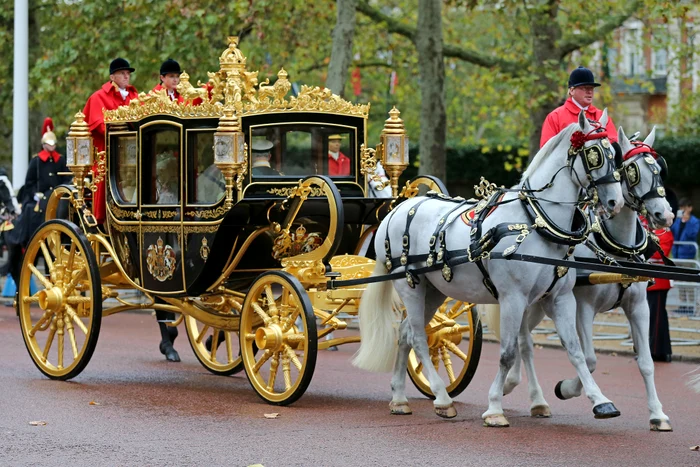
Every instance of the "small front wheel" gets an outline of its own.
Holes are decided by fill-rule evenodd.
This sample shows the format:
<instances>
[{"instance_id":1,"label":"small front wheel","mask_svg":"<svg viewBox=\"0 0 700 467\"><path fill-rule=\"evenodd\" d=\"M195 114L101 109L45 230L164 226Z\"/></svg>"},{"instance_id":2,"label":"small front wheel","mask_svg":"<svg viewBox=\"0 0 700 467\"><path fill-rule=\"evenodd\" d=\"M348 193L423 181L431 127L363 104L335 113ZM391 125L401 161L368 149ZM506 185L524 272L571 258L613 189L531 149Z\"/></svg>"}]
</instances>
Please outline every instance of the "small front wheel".
<instances>
[{"instance_id":1,"label":"small front wheel","mask_svg":"<svg viewBox=\"0 0 700 467\"><path fill-rule=\"evenodd\" d=\"M274 405L289 405L301 397L310 383L315 367L317 355L317 334L315 316L307 293L296 278L284 271L274 271L261 274L254 282L246 295L241 312L240 331L239 337L241 348L241 355L248 379L256 393L267 402Z\"/></svg>"},{"instance_id":2,"label":"small front wheel","mask_svg":"<svg viewBox=\"0 0 700 467\"><path fill-rule=\"evenodd\" d=\"M189 342L197 359L208 370L216 375L229 376L240 372L243 368L237 332L214 328L201 322L190 316L185 316L184 320Z\"/></svg>"},{"instance_id":3,"label":"small front wheel","mask_svg":"<svg viewBox=\"0 0 700 467\"><path fill-rule=\"evenodd\" d=\"M75 224L64 220L55 219L42 224L30 240L24 258L18 286L18 310L23 338L27 349L34 363L43 374L52 379L67 380L77 376L87 365L94 351L101 326L102 310L102 296L100 276L95 256L86 237ZM31 295L30 282L33 276L38 286L38 291Z\"/></svg>"}]
</instances>

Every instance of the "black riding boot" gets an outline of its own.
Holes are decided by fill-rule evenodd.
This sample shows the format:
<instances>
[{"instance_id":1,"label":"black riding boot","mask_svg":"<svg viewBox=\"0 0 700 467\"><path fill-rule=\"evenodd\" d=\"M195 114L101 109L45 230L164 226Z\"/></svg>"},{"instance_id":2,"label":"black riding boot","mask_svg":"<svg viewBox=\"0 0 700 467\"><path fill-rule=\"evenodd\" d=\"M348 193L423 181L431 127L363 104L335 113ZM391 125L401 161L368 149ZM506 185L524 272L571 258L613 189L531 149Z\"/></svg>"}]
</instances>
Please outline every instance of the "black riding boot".
<instances>
[{"instance_id":1,"label":"black riding boot","mask_svg":"<svg viewBox=\"0 0 700 467\"><path fill-rule=\"evenodd\" d=\"M179 355L173 346L174 342L178 335L178 331L177 327L168 326L164 321L174 321L174 313L164 311L160 310L156 310L156 318L157 318L161 335L161 341L159 347L161 353L165 356L168 361L177 362L181 361Z\"/></svg>"}]
</instances>

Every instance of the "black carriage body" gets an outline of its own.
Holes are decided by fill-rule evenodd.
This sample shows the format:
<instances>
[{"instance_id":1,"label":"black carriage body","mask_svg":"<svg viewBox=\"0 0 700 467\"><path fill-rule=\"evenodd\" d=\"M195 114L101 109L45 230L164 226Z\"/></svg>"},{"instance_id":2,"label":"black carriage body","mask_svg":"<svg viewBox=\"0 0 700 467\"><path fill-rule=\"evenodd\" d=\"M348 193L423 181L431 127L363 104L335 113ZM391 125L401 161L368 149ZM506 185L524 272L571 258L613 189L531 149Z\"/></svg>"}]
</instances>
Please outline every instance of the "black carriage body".
<instances>
[{"instance_id":1,"label":"black carriage body","mask_svg":"<svg viewBox=\"0 0 700 467\"><path fill-rule=\"evenodd\" d=\"M241 193L234 190L235 205L226 209L224 177L214 164L213 137L220 120L216 118L181 118L168 115L152 115L135 122L108 124L107 148L108 156L107 222L112 246L129 279L140 288L159 295L196 296L206 293L216 283L235 290L242 290L261 272L281 268L280 257L273 248L277 233L270 228L273 223L282 224L290 208L285 201L302 178L312 175L329 175L340 194L343 224L335 235L333 249L328 255L354 253L364 225L376 225L388 211L388 200L365 198L366 182L361 172L360 147L366 143L366 118L317 112L281 112L245 116L241 119L248 150L248 170L243 181ZM299 236L323 238L328 234L329 204L327 198L314 193L301 207L292 226L292 232L302 226ZM253 173L250 149L255 141L263 138L274 143L270 164L279 175ZM351 160L350 173L345 175L328 174L328 138L331 134L342 137L341 152Z\"/></svg>"}]
</instances>

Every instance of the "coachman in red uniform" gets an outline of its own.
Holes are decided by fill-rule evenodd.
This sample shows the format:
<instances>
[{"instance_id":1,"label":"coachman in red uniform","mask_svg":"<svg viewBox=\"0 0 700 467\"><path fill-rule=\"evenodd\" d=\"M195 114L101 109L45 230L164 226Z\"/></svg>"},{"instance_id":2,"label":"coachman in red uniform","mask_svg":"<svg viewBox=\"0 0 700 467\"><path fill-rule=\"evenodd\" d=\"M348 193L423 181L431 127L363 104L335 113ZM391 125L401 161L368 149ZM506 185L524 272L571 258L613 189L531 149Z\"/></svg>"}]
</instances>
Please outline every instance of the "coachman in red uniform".
<instances>
[{"instance_id":1,"label":"coachman in red uniform","mask_svg":"<svg viewBox=\"0 0 700 467\"><path fill-rule=\"evenodd\" d=\"M156 92L165 89L168 95L172 101L176 101L179 103L184 103L184 98L177 92L177 87L180 81L181 69L179 63L171 58L169 58L163 62L160 68L160 83L153 88L153 91ZM198 98L198 102L194 102L195 105L202 101Z\"/></svg>"},{"instance_id":2,"label":"coachman in red uniform","mask_svg":"<svg viewBox=\"0 0 700 467\"><path fill-rule=\"evenodd\" d=\"M335 176L351 175L351 160L340 151L341 142L342 138L341 135L331 135L328 139L328 175Z\"/></svg>"},{"instance_id":3,"label":"coachman in red uniform","mask_svg":"<svg viewBox=\"0 0 700 467\"><path fill-rule=\"evenodd\" d=\"M133 99L137 98L138 93L135 87L129 84L131 73L136 70L130 66L128 61L122 58L117 58L110 63L110 80L90 96L83 110L85 118L93 137L93 143L98 152L105 150L105 128L103 114L103 110L114 110L123 105L127 105ZM99 223L103 222L106 216L105 193L104 180L98 186L93 199L93 213ZM97 170L95 165L92 170Z\"/></svg>"},{"instance_id":4,"label":"coachman in red uniform","mask_svg":"<svg viewBox=\"0 0 700 467\"><path fill-rule=\"evenodd\" d=\"M579 67L570 74L568 85L568 98L563 105L552 111L546 118L542 128L540 146L541 147L550 139L569 125L577 122L580 111L584 108L586 117L591 120L600 121L603 111L592 105L595 89L601 85L595 82L593 74L590 70L584 67ZM617 143L617 130L610 116L606 128L609 142Z\"/></svg>"}]
</instances>

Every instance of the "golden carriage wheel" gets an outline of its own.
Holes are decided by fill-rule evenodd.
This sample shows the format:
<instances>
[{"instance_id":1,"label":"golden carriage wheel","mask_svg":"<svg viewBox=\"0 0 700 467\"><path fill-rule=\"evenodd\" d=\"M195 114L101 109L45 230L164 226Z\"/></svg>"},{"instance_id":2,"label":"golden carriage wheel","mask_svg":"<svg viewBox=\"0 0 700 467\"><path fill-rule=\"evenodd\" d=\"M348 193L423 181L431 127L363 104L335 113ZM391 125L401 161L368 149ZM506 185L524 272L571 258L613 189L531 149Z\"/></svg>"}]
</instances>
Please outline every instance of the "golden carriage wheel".
<instances>
[{"instance_id":1,"label":"golden carriage wheel","mask_svg":"<svg viewBox=\"0 0 700 467\"><path fill-rule=\"evenodd\" d=\"M317 338L316 323L311 303L305 290L295 277L283 271L270 271L262 274L254 281L245 298L241 313L240 332L241 354L249 382L260 397L270 404L279 405L289 405L302 396L311 381L315 367L317 355Z\"/></svg>"},{"instance_id":2,"label":"golden carriage wheel","mask_svg":"<svg viewBox=\"0 0 700 467\"><path fill-rule=\"evenodd\" d=\"M101 281L96 259L88 241L76 225L68 221L55 219L42 224L30 240L23 261L18 288L18 308L22 333L26 347L33 361L40 371L51 379L68 380L78 375L87 365L94 351L101 326L102 310ZM34 294L30 294L30 281L32 276L39 290Z\"/></svg>"},{"instance_id":3,"label":"golden carriage wheel","mask_svg":"<svg viewBox=\"0 0 700 467\"><path fill-rule=\"evenodd\" d=\"M229 376L240 372L243 368L243 363L240 354L240 345L238 341L238 331L217 329L203 323L190 316L185 316L184 320L189 342L196 357L205 368L216 375Z\"/></svg>"},{"instance_id":4,"label":"golden carriage wheel","mask_svg":"<svg viewBox=\"0 0 700 467\"><path fill-rule=\"evenodd\" d=\"M446 319L456 321L453 325L444 327L428 335L428 341L432 363L445 382L448 395L454 398L466 389L475 374L479 362L482 345L482 325L474 305L452 300L448 298L438 311L435 318L431 322L431 326L439 323ZM411 379L418 390L427 397L434 399L427 379L422 370L423 366L412 349L408 359L408 372Z\"/></svg>"}]
</instances>

